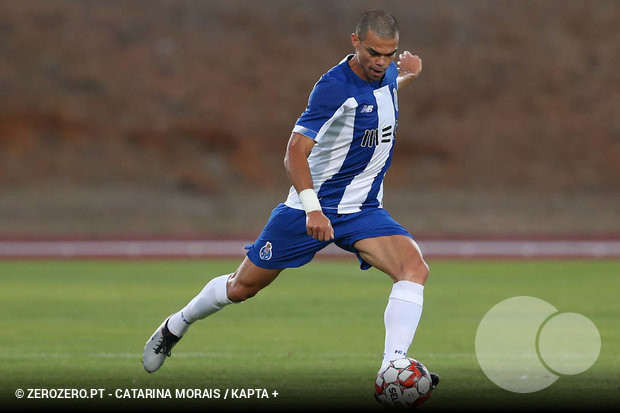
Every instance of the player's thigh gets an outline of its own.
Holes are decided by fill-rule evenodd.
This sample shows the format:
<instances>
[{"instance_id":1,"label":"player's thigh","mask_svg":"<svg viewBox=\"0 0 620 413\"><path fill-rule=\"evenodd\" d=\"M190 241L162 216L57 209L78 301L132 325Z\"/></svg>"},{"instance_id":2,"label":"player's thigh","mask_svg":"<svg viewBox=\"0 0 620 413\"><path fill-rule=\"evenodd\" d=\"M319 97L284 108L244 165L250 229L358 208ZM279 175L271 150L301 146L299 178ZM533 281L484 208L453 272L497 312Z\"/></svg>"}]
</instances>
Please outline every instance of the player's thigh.
<instances>
[{"instance_id":1,"label":"player's thigh","mask_svg":"<svg viewBox=\"0 0 620 413\"><path fill-rule=\"evenodd\" d=\"M227 294L229 299L234 302L243 301L254 296L262 289L269 285L278 275L283 269L268 269L259 267L255 264L246 256L242 263L228 280Z\"/></svg>"},{"instance_id":2,"label":"player's thigh","mask_svg":"<svg viewBox=\"0 0 620 413\"><path fill-rule=\"evenodd\" d=\"M362 259L374 267L386 273L395 281L406 280L424 284L428 276L428 267L417 244L411 237L404 235L389 235L363 239L356 242L354 245Z\"/></svg>"}]
</instances>

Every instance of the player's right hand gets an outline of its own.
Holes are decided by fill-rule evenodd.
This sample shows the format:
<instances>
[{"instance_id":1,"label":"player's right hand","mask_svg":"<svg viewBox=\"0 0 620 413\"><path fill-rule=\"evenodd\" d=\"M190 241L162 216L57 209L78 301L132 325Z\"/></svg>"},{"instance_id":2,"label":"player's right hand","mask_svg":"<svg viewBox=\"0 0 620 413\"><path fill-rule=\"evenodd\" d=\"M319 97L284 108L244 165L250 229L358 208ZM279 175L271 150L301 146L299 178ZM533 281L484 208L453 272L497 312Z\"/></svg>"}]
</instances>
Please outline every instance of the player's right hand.
<instances>
[{"instance_id":1,"label":"player's right hand","mask_svg":"<svg viewBox=\"0 0 620 413\"><path fill-rule=\"evenodd\" d=\"M328 241L334 239L334 231L331 224L330 220L320 211L312 211L306 214L306 226L308 235L320 241Z\"/></svg>"}]
</instances>

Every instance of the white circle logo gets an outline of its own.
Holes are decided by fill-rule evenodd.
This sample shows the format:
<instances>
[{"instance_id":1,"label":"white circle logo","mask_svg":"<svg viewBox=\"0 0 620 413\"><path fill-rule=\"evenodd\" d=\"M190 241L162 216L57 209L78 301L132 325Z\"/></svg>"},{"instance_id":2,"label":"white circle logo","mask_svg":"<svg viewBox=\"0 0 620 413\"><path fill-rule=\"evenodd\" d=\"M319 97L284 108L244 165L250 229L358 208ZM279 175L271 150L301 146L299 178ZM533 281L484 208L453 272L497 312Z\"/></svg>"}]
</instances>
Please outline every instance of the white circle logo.
<instances>
[{"instance_id":1,"label":"white circle logo","mask_svg":"<svg viewBox=\"0 0 620 413\"><path fill-rule=\"evenodd\" d=\"M476 356L481 368L488 378L501 388L518 393L529 393L544 389L552 384L562 375L571 375L581 373L590 368L600 355L601 341L598 329L587 317L577 313L561 312L546 301L534 297L518 296L501 301L488 311L479 324L475 341Z\"/></svg>"}]
</instances>

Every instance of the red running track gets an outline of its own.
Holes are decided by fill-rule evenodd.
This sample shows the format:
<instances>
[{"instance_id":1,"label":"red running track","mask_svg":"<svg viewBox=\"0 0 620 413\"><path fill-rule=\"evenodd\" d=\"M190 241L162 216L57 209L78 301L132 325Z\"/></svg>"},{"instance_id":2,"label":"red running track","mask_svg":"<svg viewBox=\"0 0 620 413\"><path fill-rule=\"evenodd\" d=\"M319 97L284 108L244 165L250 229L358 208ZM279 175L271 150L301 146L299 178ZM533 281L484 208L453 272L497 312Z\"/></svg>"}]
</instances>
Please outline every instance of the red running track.
<instances>
[{"instance_id":1,"label":"red running track","mask_svg":"<svg viewBox=\"0 0 620 413\"><path fill-rule=\"evenodd\" d=\"M187 258L242 257L244 253L244 246L252 241L247 240L188 239L128 239L106 240L74 240L66 239L44 240L22 240L0 240L0 259L67 258ZM508 238L494 239L430 239L416 238L426 258L511 258L524 259L547 258L598 258L615 259L620 258L620 238L592 239L512 239ZM331 244L316 256L334 258L352 256L348 253Z\"/></svg>"}]
</instances>

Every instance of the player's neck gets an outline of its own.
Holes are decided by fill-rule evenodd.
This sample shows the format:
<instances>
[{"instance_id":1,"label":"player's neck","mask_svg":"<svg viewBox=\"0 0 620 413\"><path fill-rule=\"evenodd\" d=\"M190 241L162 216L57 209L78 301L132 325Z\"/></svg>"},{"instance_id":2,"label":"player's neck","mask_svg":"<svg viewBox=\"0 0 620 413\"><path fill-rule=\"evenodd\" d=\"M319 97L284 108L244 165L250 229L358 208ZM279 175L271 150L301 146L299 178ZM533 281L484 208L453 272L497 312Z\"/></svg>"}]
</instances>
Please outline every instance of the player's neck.
<instances>
[{"instance_id":1,"label":"player's neck","mask_svg":"<svg viewBox=\"0 0 620 413\"><path fill-rule=\"evenodd\" d=\"M362 68L362 67L356 55L353 55L348 61L349 66L353 72L355 74L364 81L369 82L370 80L366 75Z\"/></svg>"}]
</instances>

